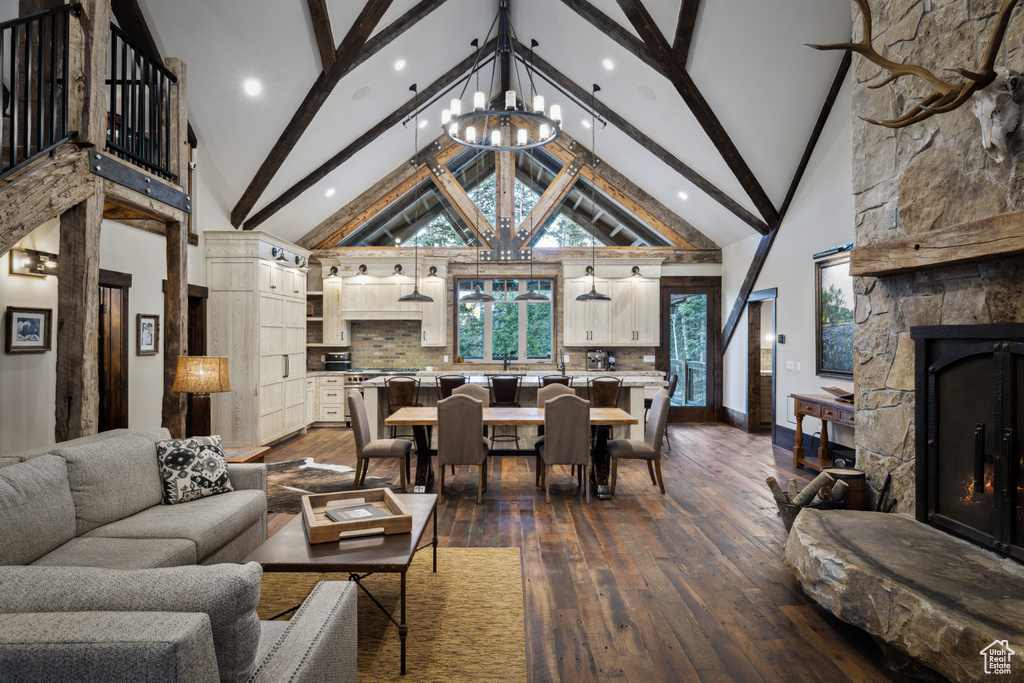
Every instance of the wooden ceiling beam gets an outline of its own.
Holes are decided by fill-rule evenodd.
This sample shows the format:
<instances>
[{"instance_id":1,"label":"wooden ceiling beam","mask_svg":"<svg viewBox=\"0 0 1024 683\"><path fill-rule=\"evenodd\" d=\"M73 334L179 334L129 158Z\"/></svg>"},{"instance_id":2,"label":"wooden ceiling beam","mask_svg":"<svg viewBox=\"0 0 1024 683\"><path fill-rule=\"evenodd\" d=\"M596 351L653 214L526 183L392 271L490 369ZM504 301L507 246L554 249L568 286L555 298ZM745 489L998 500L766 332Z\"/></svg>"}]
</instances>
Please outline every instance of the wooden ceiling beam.
<instances>
[{"instance_id":1,"label":"wooden ceiling beam","mask_svg":"<svg viewBox=\"0 0 1024 683\"><path fill-rule=\"evenodd\" d=\"M446 198L465 223L469 226L484 249L491 249L491 245L484 236L485 231L497 236L496 230L474 201L469 196L467 192L445 165L438 160L429 150L426 154L427 166L431 173L431 177L440 193Z\"/></svg>"},{"instance_id":2,"label":"wooden ceiling beam","mask_svg":"<svg viewBox=\"0 0 1024 683\"><path fill-rule=\"evenodd\" d=\"M851 54L848 50L842 59L829 91L826 97L793 178L780 212L780 227L803 176L811 156L847 76L851 63ZM777 227L770 234L763 236L759 243L725 325L722 337L722 354L726 350L737 328L740 316L755 286L779 230Z\"/></svg>"},{"instance_id":3,"label":"wooden ceiling beam","mask_svg":"<svg viewBox=\"0 0 1024 683\"><path fill-rule=\"evenodd\" d=\"M330 70L336 60L336 48L328 9L325 0L307 0L307 2L314 31L315 38L321 59L322 70L326 72Z\"/></svg>"},{"instance_id":4,"label":"wooden ceiling beam","mask_svg":"<svg viewBox=\"0 0 1024 683\"><path fill-rule=\"evenodd\" d=\"M584 163L583 156L578 156L564 165L542 194L529 213L517 227L513 240L516 249L522 249L531 242L556 212L578 179ZM525 229L526 233L523 237L519 238L520 232Z\"/></svg>"},{"instance_id":5,"label":"wooden ceiling beam","mask_svg":"<svg viewBox=\"0 0 1024 683\"><path fill-rule=\"evenodd\" d=\"M681 0L674 41L672 47L672 51L675 63L681 68L685 68L694 31L700 0Z\"/></svg>"},{"instance_id":6,"label":"wooden ceiling beam","mask_svg":"<svg viewBox=\"0 0 1024 683\"><path fill-rule=\"evenodd\" d=\"M770 199L741 155L715 114L686 71L677 64L674 58L672 48L667 42L649 13L640 0L617 0L619 5L653 55L661 64L666 75L723 158L771 230L777 227L779 216Z\"/></svg>"},{"instance_id":7,"label":"wooden ceiling beam","mask_svg":"<svg viewBox=\"0 0 1024 683\"><path fill-rule=\"evenodd\" d=\"M680 250L673 247L652 247L648 246L632 247L602 247L602 258L660 258L666 263L722 263L722 251L692 250ZM312 257L318 260L327 259L355 259L375 256L410 260L413 256L413 247L342 247L315 250ZM537 265L558 263L565 259L590 259L592 248L588 247L539 247L534 250L534 257ZM476 263L475 247L427 247L419 246L419 256L426 258L444 258L451 264L471 265ZM490 270L495 266L506 270L511 263L483 262L482 269ZM515 262L515 266L526 266L527 262Z\"/></svg>"},{"instance_id":8,"label":"wooden ceiling beam","mask_svg":"<svg viewBox=\"0 0 1024 683\"><path fill-rule=\"evenodd\" d=\"M758 232L765 235L769 232L769 224L753 214L705 178L601 101L597 100L594 107L599 115L646 149L680 175ZM531 65L535 67L540 75L566 91L573 97L584 102L591 102L591 93L578 85L541 57L534 52L531 59ZM526 47L521 44L517 47L526 53Z\"/></svg>"},{"instance_id":9,"label":"wooden ceiling beam","mask_svg":"<svg viewBox=\"0 0 1024 683\"><path fill-rule=\"evenodd\" d=\"M393 0L368 0L336 51L336 58L330 70L321 73L318 77L266 158L231 212L231 224L236 227L240 226L323 105L337 84L352 66L355 59Z\"/></svg>"},{"instance_id":10,"label":"wooden ceiling beam","mask_svg":"<svg viewBox=\"0 0 1024 683\"><path fill-rule=\"evenodd\" d=\"M407 101L359 137L268 204L244 223L244 230L252 230L299 196L391 128L400 123L412 113L417 104L428 101L436 95L444 92L472 67L476 57L475 51L424 89L420 89L417 95ZM497 39L493 39L483 49L493 49Z\"/></svg>"},{"instance_id":11,"label":"wooden ceiling beam","mask_svg":"<svg viewBox=\"0 0 1024 683\"><path fill-rule=\"evenodd\" d=\"M662 66L646 47L644 43L596 7L586 0L561 0L563 4L570 8L578 15L583 18L605 35L610 38L630 53L637 57L657 72L667 76Z\"/></svg>"}]
</instances>

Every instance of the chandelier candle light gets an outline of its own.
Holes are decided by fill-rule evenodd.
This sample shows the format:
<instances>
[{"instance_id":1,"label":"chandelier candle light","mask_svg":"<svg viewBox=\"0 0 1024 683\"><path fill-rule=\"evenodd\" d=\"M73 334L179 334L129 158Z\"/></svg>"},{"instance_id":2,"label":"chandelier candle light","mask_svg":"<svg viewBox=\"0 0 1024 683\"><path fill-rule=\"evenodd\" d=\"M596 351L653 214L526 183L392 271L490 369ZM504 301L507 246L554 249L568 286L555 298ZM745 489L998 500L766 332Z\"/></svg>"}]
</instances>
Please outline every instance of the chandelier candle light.
<instances>
[{"instance_id":1,"label":"chandelier candle light","mask_svg":"<svg viewBox=\"0 0 1024 683\"><path fill-rule=\"evenodd\" d=\"M498 13L484 43L490 40L492 32L497 25L497 49L499 53L507 53L511 63L515 65L515 77L523 96L513 89L504 92L504 108L494 109L488 107L488 94L494 90L495 67L492 67L490 90L486 93L479 89L480 49L473 67L466 79L460 97L451 99L449 108L442 110L441 117L442 129L451 140L466 147L496 151L512 151L530 149L543 146L557 139L562 133L562 108L556 103L546 108L545 96L536 94L532 70L528 61L516 52L518 41L510 20L509 0L500 0ZM472 110L463 113L461 96L465 95L470 81L475 75L477 88L472 97ZM518 62L523 63L532 100L527 99L528 95L519 74Z\"/></svg>"}]
</instances>

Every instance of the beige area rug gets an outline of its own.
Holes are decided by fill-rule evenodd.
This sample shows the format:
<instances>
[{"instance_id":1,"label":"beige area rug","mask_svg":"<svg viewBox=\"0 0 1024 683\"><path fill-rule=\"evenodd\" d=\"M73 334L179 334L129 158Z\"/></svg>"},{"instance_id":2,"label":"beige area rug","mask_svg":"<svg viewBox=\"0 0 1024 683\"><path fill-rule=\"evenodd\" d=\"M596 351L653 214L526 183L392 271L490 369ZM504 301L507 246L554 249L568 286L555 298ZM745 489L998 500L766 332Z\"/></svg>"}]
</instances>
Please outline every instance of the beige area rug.
<instances>
[{"instance_id":1,"label":"beige area rug","mask_svg":"<svg viewBox=\"0 0 1024 683\"><path fill-rule=\"evenodd\" d=\"M430 548L418 552L407 575L407 676L399 676L400 648L397 629L360 589L358 593L359 631L358 682L474 682L527 681L520 549L516 548L438 548L438 572L433 574ZM265 620L301 602L319 580L346 580L346 574L264 573L258 613ZM370 591L398 618L400 589L398 574L377 574L363 581Z\"/></svg>"}]
</instances>

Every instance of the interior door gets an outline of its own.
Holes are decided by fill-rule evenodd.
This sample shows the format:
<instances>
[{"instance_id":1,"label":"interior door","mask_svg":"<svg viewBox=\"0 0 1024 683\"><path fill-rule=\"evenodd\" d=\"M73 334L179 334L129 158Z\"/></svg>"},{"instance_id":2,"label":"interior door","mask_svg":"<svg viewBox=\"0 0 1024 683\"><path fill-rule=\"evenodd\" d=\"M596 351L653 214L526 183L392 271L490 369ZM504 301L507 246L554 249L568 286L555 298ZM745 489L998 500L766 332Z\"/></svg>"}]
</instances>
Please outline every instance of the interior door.
<instances>
[{"instance_id":1,"label":"interior door","mask_svg":"<svg viewBox=\"0 0 1024 683\"><path fill-rule=\"evenodd\" d=\"M721 406L722 382L720 336L721 285L720 278L663 278L661 293L661 346L659 350L659 368L678 375L677 386L670 403L669 422L712 422L718 419Z\"/></svg>"},{"instance_id":2,"label":"interior door","mask_svg":"<svg viewBox=\"0 0 1024 683\"><path fill-rule=\"evenodd\" d=\"M129 427L128 374L129 323L128 318L128 290L131 280L118 273L103 272L100 279L100 299L98 348L99 400L99 431Z\"/></svg>"}]
</instances>

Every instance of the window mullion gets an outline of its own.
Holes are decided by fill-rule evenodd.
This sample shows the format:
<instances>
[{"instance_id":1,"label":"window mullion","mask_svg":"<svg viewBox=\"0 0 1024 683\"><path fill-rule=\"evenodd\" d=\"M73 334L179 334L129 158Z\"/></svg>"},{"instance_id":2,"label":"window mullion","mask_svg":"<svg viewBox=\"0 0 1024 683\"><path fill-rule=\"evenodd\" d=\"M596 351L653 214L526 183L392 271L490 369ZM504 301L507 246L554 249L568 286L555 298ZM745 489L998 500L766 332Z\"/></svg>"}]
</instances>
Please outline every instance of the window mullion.
<instances>
[{"instance_id":1,"label":"window mullion","mask_svg":"<svg viewBox=\"0 0 1024 683\"><path fill-rule=\"evenodd\" d=\"M493 320L493 303L482 303L484 318L484 360L487 362L493 362L493 350L492 346L493 336L492 332ZM482 290L488 294L492 294L493 290L493 280L488 278L483 280L482 285Z\"/></svg>"}]
</instances>

